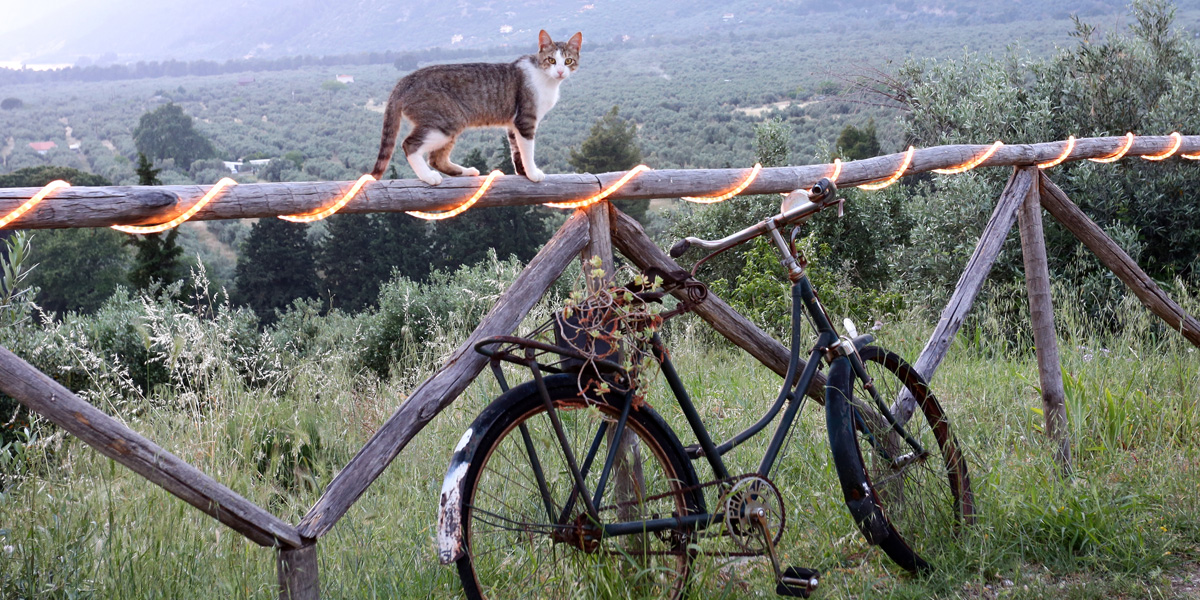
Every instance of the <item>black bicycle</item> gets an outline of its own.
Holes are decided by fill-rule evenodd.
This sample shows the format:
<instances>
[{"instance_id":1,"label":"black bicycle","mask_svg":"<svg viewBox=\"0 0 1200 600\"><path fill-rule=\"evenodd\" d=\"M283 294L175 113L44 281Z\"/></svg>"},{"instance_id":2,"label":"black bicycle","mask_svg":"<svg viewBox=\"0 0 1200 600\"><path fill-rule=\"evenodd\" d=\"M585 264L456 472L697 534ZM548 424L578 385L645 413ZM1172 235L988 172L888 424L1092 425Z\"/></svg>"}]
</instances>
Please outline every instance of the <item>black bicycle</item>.
<instances>
[{"instance_id":1,"label":"black bicycle","mask_svg":"<svg viewBox=\"0 0 1200 600\"><path fill-rule=\"evenodd\" d=\"M785 525L784 501L769 475L805 401L811 381L826 364L824 403L829 443L845 503L865 538L910 572L929 569L932 552L974 515L967 465L940 405L921 376L896 354L870 344L872 336L857 334L847 319L848 336L838 335L804 271L805 261L780 231L838 203L835 185L824 179L809 192L795 192L779 214L719 241L684 239L670 250L676 259L692 247L711 252L703 260L761 235L770 236L791 279L792 321L790 365L777 399L756 423L719 445L713 441L656 333L647 343L698 442L686 447L658 413L640 400L628 369L620 364L620 347L595 348L595 344L619 346L590 334L588 351L581 351L579 319L556 317L551 324L556 342L527 337L491 337L475 347L487 355L504 392L478 416L456 446L442 490L438 527L439 556L444 563L456 562L467 597L473 598L568 597L679 597L687 590L693 559L718 542L721 555L769 555L780 595L807 597L818 586L819 574L814 569L781 566L776 548ZM691 272L652 273L664 283L659 291L631 285L620 296L633 302L655 302L671 290L684 299L665 319L704 301L705 289ZM783 413L757 470L743 474L730 473L721 457L763 430ZM500 366L503 361L528 367L533 380L509 389ZM805 311L818 333L801 373L800 352ZM704 459L714 478L701 482L692 462Z\"/></svg>"}]
</instances>

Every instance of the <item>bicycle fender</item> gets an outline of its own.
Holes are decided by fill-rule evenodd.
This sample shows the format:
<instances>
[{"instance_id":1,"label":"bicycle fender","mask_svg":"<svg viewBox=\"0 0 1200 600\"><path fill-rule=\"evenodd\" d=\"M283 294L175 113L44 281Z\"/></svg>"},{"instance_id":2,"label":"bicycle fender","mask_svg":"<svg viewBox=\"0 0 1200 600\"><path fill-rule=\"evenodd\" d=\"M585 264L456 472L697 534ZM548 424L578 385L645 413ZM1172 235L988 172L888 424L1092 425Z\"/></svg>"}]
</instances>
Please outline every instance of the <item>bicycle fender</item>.
<instances>
[{"instance_id":1,"label":"bicycle fender","mask_svg":"<svg viewBox=\"0 0 1200 600\"><path fill-rule=\"evenodd\" d=\"M462 528L462 500L464 492L463 485L470 466L469 460L478 445L478 438L475 434L474 423L461 437L453 452L441 490L437 523L437 541L439 562L450 565L465 555L465 549Z\"/></svg>"},{"instance_id":2,"label":"bicycle fender","mask_svg":"<svg viewBox=\"0 0 1200 600\"><path fill-rule=\"evenodd\" d=\"M837 473L846 505L868 543L876 546L890 535L889 527L879 511L873 491L861 467L861 462L850 402L853 381L852 370L848 357L840 356L833 361L828 372L825 400L827 431Z\"/></svg>"}]
</instances>

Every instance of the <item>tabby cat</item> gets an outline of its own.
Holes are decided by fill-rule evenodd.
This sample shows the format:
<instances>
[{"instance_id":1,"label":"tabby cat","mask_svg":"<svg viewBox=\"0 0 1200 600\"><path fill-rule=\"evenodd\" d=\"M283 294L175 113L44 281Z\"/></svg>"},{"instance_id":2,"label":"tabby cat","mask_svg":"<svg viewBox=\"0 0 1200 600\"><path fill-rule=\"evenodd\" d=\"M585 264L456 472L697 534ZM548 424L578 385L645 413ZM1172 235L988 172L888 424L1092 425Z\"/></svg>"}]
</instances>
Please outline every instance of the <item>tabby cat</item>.
<instances>
[{"instance_id":1,"label":"tabby cat","mask_svg":"<svg viewBox=\"0 0 1200 600\"><path fill-rule=\"evenodd\" d=\"M578 68L582 35L576 32L567 42L554 42L545 30L539 32L538 54L522 56L512 63L481 63L437 65L422 68L402 78L391 92L385 111L380 151L371 175L378 179L383 175L393 154L403 117L412 122L412 130L402 143L404 154L418 178L431 186L442 182L442 173L453 176L477 176L478 169L462 167L450 161L450 154L457 136L468 127L503 127L507 129L513 164L517 172L535 182L543 181L545 175L534 162L534 137L538 123L558 100L560 84Z\"/></svg>"}]
</instances>

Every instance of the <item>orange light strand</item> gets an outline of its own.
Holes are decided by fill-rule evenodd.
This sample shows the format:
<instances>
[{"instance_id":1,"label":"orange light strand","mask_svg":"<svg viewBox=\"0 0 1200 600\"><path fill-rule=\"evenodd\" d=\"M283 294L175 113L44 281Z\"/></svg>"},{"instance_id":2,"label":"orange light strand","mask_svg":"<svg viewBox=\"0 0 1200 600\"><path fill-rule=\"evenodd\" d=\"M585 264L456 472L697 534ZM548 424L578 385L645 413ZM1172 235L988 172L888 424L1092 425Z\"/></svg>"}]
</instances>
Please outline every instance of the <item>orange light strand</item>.
<instances>
[{"instance_id":1,"label":"orange light strand","mask_svg":"<svg viewBox=\"0 0 1200 600\"><path fill-rule=\"evenodd\" d=\"M625 185L629 181L642 172L651 170L646 165L642 164L635 167L629 171L610 187L591 197L583 200L558 203L546 203L545 206L563 209L568 209L585 207L600 201L604 199Z\"/></svg>"},{"instance_id":2,"label":"orange light strand","mask_svg":"<svg viewBox=\"0 0 1200 600\"><path fill-rule=\"evenodd\" d=\"M1133 145L1135 137L1132 132L1127 132L1125 145L1114 153L1103 157L1095 158L1090 158L1087 160L1099 163L1110 163L1115 162L1123 158Z\"/></svg>"},{"instance_id":3,"label":"orange light strand","mask_svg":"<svg viewBox=\"0 0 1200 600\"><path fill-rule=\"evenodd\" d=\"M1180 156L1185 159L1192 160L1200 160L1200 153L1195 153L1197 154L1181 154Z\"/></svg>"},{"instance_id":4,"label":"orange light strand","mask_svg":"<svg viewBox=\"0 0 1200 600\"><path fill-rule=\"evenodd\" d=\"M860 189L872 190L872 191L884 189L892 184L900 178L908 168L911 163L915 150L914 146L910 146L907 151L903 161L899 168L888 178L880 183L860 185Z\"/></svg>"},{"instance_id":5,"label":"orange light strand","mask_svg":"<svg viewBox=\"0 0 1200 600\"><path fill-rule=\"evenodd\" d=\"M453 209L440 212L406 211L408 215L427 220L440 220L453 217L464 212L476 203L487 191L491 186L496 177L503 175L503 172L499 170L493 170L487 177L478 189L469 199Z\"/></svg>"},{"instance_id":6,"label":"orange light strand","mask_svg":"<svg viewBox=\"0 0 1200 600\"><path fill-rule=\"evenodd\" d=\"M710 204L722 202L741 193L756 179L762 168L760 163L756 163L749 174L740 184L723 194L716 196L690 197L682 197L682 199L690 202L704 204Z\"/></svg>"},{"instance_id":7,"label":"orange light strand","mask_svg":"<svg viewBox=\"0 0 1200 600\"><path fill-rule=\"evenodd\" d=\"M971 170L977 167L993 155L1004 145L1002 141L998 140L993 143L989 149L979 156L957 166L941 169L933 169L933 172L943 174L956 174Z\"/></svg>"},{"instance_id":8,"label":"orange light strand","mask_svg":"<svg viewBox=\"0 0 1200 600\"><path fill-rule=\"evenodd\" d=\"M325 219L338 211L351 201L366 183L377 180L369 174L365 174L357 180L346 194L334 204L327 208L314 213L290 215L281 215L277 218L292 222L305 223Z\"/></svg>"},{"instance_id":9,"label":"orange light strand","mask_svg":"<svg viewBox=\"0 0 1200 600\"><path fill-rule=\"evenodd\" d=\"M1165 152L1157 155L1145 155L1141 157L1146 160L1155 161L1161 161L1166 159L1173 155L1181 146L1183 141L1180 132L1174 132L1169 135L1175 140L1171 148Z\"/></svg>"},{"instance_id":10,"label":"orange light strand","mask_svg":"<svg viewBox=\"0 0 1200 600\"><path fill-rule=\"evenodd\" d=\"M217 182L194 206L170 221L159 225L151 226L125 226L115 225L111 227L118 231L129 234L147 234L158 233L176 227L191 218L216 197L224 187L238 184L233 179L226 177Z\"/></svg>"},{"instance_id":11,"label":"orange light strand","mask_svg":"<svg viewBox=\"0 0 1200 600\"><path fill-rule=\"evenodd\" d=\"M1046 169L1054 167L1063 162L1069 157L1073 150L1076 142L1075 138L1073 135L1068 138L1066 147L1060 156L1050 161L1037 164L1038 169Z\"/></svg>"},{"instance_id":12,"label":"orange light strand","mask_svg":"<svg viewBox=\"0 0 1200 600\"><path fill-rule=\"evenodd\" d=\"M0 228L4 228L12 222L17 219L38 204L54 191L63 188L70 187L70 184L62 180L55 180L46 185L27 201L0 219Z\"/></svg>"},{"instance_id":13,"label":"orange light strand","mask_svg":"<svg viewBox=\"0 0 1200 600\"><path fill-rule=\"evenodd\" d=\"M842 163L839 158L835 158L833 164L834 170L832 176L829 178L831 182L836 183L842 171Z\"/></svg>"}]
</instances>

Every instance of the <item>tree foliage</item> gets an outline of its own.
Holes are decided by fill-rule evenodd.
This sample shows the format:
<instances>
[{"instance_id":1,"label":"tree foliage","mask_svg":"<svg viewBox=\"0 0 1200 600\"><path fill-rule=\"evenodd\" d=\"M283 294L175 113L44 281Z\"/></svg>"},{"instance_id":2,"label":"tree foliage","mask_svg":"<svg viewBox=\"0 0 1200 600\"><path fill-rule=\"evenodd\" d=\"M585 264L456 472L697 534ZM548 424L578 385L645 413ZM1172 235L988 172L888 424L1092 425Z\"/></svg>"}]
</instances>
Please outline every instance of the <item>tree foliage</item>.
<instances>
[{"instance_id":1,"label":"tree foliage","mask_svg":"<svg viewBox=\"0 0 1200 600\"><path fill-rule=\"evenodd\" d=\"M318 297L317 275L314 265L314 247L308 239L305 225L272 218L262 218L254 225L239 258L236 270L236 288L232 298L236 303L248 306L257 314L262 322L269 324L275 321L275 311L284 309L298 299Z\"/></svg>"},{"instance_id":2,"label":"tree foliage","mask_svg":"<svg viewBox=\"0 0 1200 600\"><path fill-rule=\"evenodd\" d=\"M1013 56L997 59L969 56L959 62L910 62L900 72L896 96L906 104L905 124L911 141L918 145L973 143L1031 143L1077 136L1115 136L1130 131L1143 134L1200 131L1200 112L1195 109L1200 92L1200 57L1194 44L1172 27L1174 8L1163 0L1139 0L1131 6L1133 22L1127 30L1100 35L1092 25L1076 20L1076 44L1045 60ZM1132 255L1153 278L1168 281L1177 276L1200 282L1200 184L1193 165L1177 158L1161 162L1128 159L1109 165L1076 160L1055 168L1049 175L1080 207ZM962 241L980 232L1008 173L989 169L965 176L966 180L936 179L928 186L915 191L910 206L917 212L912 251L906 251L897 265L912 274L923 273L945 290L952 286L956 272L933 262L965 263L971 247ZM1087 254L1075 239L1048 221L1047 242L1053 277L1079 286L1093 316L1112 312L1123 289L1108 272ZM1011 252L1004 255L996 273L1001 278L1020 277L1020 256Z\"/></svg>"},{"instance_id":3,"label":"tree foliage","mask_svg":"<svg viewBox=\"0 0 1200 600\"><path fill-rule=\"evenodd\" d=\"M0 109L7 110L13 110L21 108L23 106L23 102L18 98L12 97L8 97L1 101L0 102Z\"/></svg>"},{"instance_id":4,"label":"tree foliage","mask_svg":"<svg viewBox=\"0 0 1200 600\"><path fill-rule=\"evenodd\" d=\"M193 119L184 113L182 107L174 103L169 103L142 115L133 133L133 139L139 153L154 159L173 159L177 165L188 167L195 160L216 157L216 152L210 141L194 128Z\"/></svg>"},{"instance_id":5,"label":"tree foliage","mask_svg":"<svg viewBox=\"0 0 1200 600\"><path fill-rule=\"evenodd\" d=\"M28 278L28 284L39 290L34 300L45 310L61 314L70 311L93 313L125 281L130 257L123 245L124 235L106 228L48 230L34 234L30 259L35 265ZM40 187L59 179L81 186L99 186L112 185L106 178L65 167L41 166L21 169L7 175L0 175L0 187Z\"/></svg>"},{"instance_id":6,"label":"tree foliage","mask_svg":"<svg viewBox=\"0 0 1200 600\"><path fill-rule=\"evenodd\" d=\"M872 118L862 129L858 128L853 125L848 125L841 131L835 144L839 156L845 160L861 160L881 155L881 150L877 136L875 122Z\"/></svg>"},{"instance_id":7,"label":"tree foliage","mask_svg":"<svg viewBox=\"0 0 1200 600\"><path fill-rule=\"evenodd\" d=\"M618 113L619 107L614 105L611 110L593 124L588 136L578 149L571 148L568 161L576 173L602 173L629 170L642 162L642 153L637 143L637 124L630 120L621 118ZM639 221L644 221L646 212L649 206L649 200L622 201L619 208Z\"/></svg>"}]
</instances>

